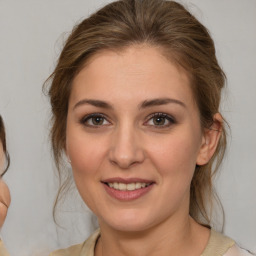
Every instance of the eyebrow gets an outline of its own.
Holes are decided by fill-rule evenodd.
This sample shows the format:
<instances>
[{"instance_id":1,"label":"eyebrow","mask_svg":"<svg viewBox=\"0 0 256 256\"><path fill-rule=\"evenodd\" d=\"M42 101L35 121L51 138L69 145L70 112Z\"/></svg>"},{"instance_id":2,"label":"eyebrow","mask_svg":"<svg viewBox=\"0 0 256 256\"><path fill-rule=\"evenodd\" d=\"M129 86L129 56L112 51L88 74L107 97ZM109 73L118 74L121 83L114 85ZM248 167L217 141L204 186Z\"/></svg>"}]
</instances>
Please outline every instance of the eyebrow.
<instances>
[{"instance_id":1,"label":"eyebrow","mask_svg":"<svg viewBox=\"0 0 256 256\"><path fill-rule=\"evenodd\" d=\"M186 107L185 103L183 103L183 102L176 99L168 98L157 98L155 99L147 100L143 101L139 108L141 108L141 109L153 106L157 106L164 105L171 103L174 103L180 105L184 107Z\"/></svg>"},{"instance_id":2,"label":"eyebrow","mask_svg":"<svg viewBox=\"0 0 256 256\"><path fill-rule=\"evenodd\" d=\"M74 109L78 107L79 106L86 104L93 105L93 106L107 109L113 109L113 107L108 103L104 101L98 100L88 99L84 99L82 100L77 102L73 108Z\"/></svg>"},{"instance_id":3,"label":"eyebrow","mask_svg":"<svg viewBox=\"0 0 256 256\"><path fill-rule=\"evenodd\" d=\"M176 99L168 98L155 98L157 99L146 100L142 102L139 106L139 109L142 109L150 107L155 106L165 105L171 103L177 104L181 106L186 107L186 106L183 102ZM73 108L74 109L82 105L88 104L96 107L108 109L113 109L113 106L105 101L100 100L88 99L84 99L82 100L77 102Z\"/></svg>"}]
</instances>

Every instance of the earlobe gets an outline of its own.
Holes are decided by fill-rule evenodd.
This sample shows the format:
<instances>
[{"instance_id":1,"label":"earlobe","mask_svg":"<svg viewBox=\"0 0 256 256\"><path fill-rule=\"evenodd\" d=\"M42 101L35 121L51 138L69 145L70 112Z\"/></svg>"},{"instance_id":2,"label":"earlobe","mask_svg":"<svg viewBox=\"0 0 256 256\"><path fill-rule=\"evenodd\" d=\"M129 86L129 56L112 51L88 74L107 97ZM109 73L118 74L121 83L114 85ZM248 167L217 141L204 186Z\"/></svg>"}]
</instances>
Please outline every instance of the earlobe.
<instances>
[{"instance_id":1,"label":"earlobe","mask_svg":"<svg viewBox=\"0 0 256 256\"><path fill-rule=\"evenodd\" d=\"M221 115L222 114L216 113L213 118L214 121L210 128L205 128L204 130L204 134L202 138L202 142L200 150L198 154L197 161L197 165L204 165L208 163L216 150L221 135L222 129L223 119Z\"/></svg>"},{"instance_id":2,"label":"earlobe","mask_svg":"<svg viewBox=\"0 0 256 256\"><path fill-rule=\"evenodd\" d=\"M71 162L71 160L68 154L66 153L67 162L70 164Z\"/></svg>"},{"instance_id":3,"label":"earlobe","mask_svg":"<svg viewBox=\"0 0 256 256\"><path fill-rule=\"evenodd\" d=\"M70 157L66 154L67 159L68 163L71 163Z\"/></svg>"},{"instance_id":4,"label":"earlobe","mask_svg":"<svg viewBox=\"0 0 256 256\"><path fill-rule=\"evenodd\" d=\"M67 146L65 148L65 152L66 158L68 163L72 163L71 162L68 151Z\"/></svg>"}]
</instances>

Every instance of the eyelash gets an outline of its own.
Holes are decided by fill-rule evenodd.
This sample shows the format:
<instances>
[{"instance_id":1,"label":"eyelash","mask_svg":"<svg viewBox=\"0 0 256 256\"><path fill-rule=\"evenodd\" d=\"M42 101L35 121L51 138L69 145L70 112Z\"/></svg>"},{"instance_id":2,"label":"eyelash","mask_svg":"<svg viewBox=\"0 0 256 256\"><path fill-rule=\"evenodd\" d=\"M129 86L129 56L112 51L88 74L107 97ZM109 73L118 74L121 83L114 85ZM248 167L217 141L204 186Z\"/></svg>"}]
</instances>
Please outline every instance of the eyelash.
<instances>
[{"instance_id":1,"label":"eyelash","mask_svg":"<svg viewBox=\"0 0 256 256\"><path fill-rule=\"evenodd\" d=\"M149 126L153 126L158 129L165 128L170 126L176 123L176 120L171 116L165 113L154 113L147 117L147 120L145 124ZM154 124L150 125L146 124L151 120L153 120L153 118L163 118L164 120L164 122L168 121L168 124L158 125Z\"/></svg>"},{"instance_id":2,"label":"eyelash","mask_svg":"<svg viewBox=\"0 0 256 256\"><path fill-rule=\"evenodd\" d=\"M163 113L154 113L150 115L149 115L146 120L143 124L147 126L153 126L158 129L165 128L170 126L176 123L176 120L171 116L167 114ZM95 128L99 128L103 126L107 126L111 124L108 120L104 114L100 113L95 113L87 115L81 119L80 123L88 127ZM155 118L160 118L164 119L164 125L148 124L150 120L152 120ZM104 122L101 124L92 124L94 123L89 124L89 121L93 122L93 118L99 118ZM104 124L107 120L108 124ZM167 120L168 124L165 124Z\"/></svg>"},{"instance_id":3,"label":"eyelash","mask_svg":"<svg viewBox=\"0 0 256 256\"><path fill-rule=\"evenodd\" d=\"M95 124L90 124L88 123L90 119L92 121L93 118L99 118L103 119L103 122L107 121L110 125L110 123L107 119L105 115L100 113L94 113L92 114L87 115L81 119L80 123L86 126L96 128L101 128L99 127L107 125L105 124L101 124L97 125Z\"/></svg>"}]
</instances>

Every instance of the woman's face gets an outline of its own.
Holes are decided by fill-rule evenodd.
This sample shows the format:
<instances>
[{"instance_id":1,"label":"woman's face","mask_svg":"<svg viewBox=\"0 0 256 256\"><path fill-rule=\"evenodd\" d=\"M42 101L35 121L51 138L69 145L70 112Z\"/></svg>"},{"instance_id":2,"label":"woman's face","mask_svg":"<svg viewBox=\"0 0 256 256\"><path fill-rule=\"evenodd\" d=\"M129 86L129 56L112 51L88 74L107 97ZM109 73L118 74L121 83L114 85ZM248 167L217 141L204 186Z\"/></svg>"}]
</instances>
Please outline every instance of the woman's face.
<instances>
[{"instance_id":1,"label":"woman's face","mask_svg":"<svg viewBox=\"0 0 256 256\"><path fill-rule=\"evenodd\" d=\"M199 113L191 91L188 77L184 72L162 56L160 50L152 47L142 46L134 46L120 52L106 51L96 54L74 79L69 104L66 135L66 152L71 161L75 181L80 194L84 201L98 217L100 225L105 225L117 230L130 231L142 231L164 222L184 217L188 217L190 185L195 167L201 156L201 150L204 140L200 123Z\"/></svg>"}]
</instances>

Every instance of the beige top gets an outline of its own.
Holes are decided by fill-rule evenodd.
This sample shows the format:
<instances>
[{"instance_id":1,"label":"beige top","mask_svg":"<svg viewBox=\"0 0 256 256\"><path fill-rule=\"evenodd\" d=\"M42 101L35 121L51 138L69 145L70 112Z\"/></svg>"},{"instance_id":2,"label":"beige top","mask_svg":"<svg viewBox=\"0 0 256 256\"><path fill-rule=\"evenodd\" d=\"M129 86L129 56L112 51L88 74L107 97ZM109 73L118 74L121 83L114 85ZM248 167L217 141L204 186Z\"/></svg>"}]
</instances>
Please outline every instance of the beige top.
<instances>
[{"instance_id":1,"label":"beige top","mask_svg":"<svg viewBox=\"0 0 256 256\"><path fill-rule=\"evenodd\" d=\"M250 255L238 248L233 240L213 230L211 230L210 238L208 243L204 251L200 256L243 256ZM54 252L49 255L51 256L94 256L94 250L97 240L100 236L100 232L98 228L84 243L72 246L66 249L61 249Z\"/></svg>"},{"instance_id":2,"label":"beige top","mask_svg":"<svg viewBox=\"0 0 256 256\"><path fill-rule=\"evenodd\" d=\"M0 256L9 256L9 254L6 249L1 239L0 240Z\"/></svg>"}]
</instances>

